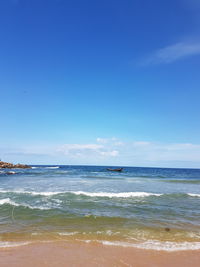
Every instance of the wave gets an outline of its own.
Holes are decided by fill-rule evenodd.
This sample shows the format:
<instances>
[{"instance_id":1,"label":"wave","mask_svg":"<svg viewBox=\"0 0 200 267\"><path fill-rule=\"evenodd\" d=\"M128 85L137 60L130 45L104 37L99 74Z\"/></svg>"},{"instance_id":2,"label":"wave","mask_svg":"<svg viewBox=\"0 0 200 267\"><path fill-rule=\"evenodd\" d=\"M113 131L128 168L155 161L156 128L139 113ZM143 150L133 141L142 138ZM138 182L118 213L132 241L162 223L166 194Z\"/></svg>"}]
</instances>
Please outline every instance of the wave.
<instances>
[{"instance_id":1,"label":"wave","mask_svg":"<svg viewBox=\"0 0 200 267\"><path fill-rule=\"evenodd\" d=\"M123 192L119 193L103 192L94 192L76 191L65 191L45 192L27 191L16 190L10 191L4 190L0 190L0 193L8 193L25 194L29 194L33 195L50 196L61 194L67 194L82 195L90 197L107 197L111 198L116 197L120 198L139 197L158 196L164 195L162 194L153 193L141 192Z\"/></svg>"},{"instance_id":2,"label":"wave","mask_svg":"<svg viewBox=\"0 0 200 267\"><path fill-rule=\"evenodd\" d=\"M58 166L50 166L46 167L42 166L36 166L38 167L34 166L30 168L33 169L57 169L61 167Z\"/></svg>"},{"instance_id":3,"label":"wave","mask_svg":"<svg viewBox=\"0 0 200 267\"><path fill-rule=\"evenodd\" d=\"M117 193L101 192L90 192L79 191L75 192L70 192L76 195L83 195L91 197L103 197L114 198L112 197L122 198L139 197L157 196L161 196L162 194L151 193L143 192L127 192Z\"/></svg>"},{"instance_id":4,"label":"wave","mask_svg":"<svg viewBox=\"0 0 200 267\"><path fill-rule=\"evenodd\" d=\"M31 191L15 190L12 191L8 190L0 190L0 193L8 193L23 194L29 194L35 196L39 195L44 196L49 196L56 195L66 193L68 192L41 192Z\"/></svg>"},{"instance_id":5,"label":"wave","mask_svg":"<svg viewBox=\"0 0 200 267\"><path fill-rule=\"evenodd\" d=\"M149 240L142 243L132 243L120 241L116 241L96 240L81 240L77 239L77 241L81 241L87 243L97 242L107 246L129 247L149 250L164 251L171 252L178 251L199 250L200 248L200 242L182 242L182 243L166 241L165 242L153 240ZM31 244L33 242L28 241L22 242L12 242L14 241L7 242L1 241L0 244L0 248L5 248L23 246ZM78 232L74 232L70 233L58 233L61 235L73 235L77 233Z\"/></svg>"},{"instance_id":6,"label":"wave","mask_svg":"<svg viewBox=\"0 0 200 267\"><path fill-rule=\"evenodd\" d=\"M1 199L0 201L0 205L9 204L15 206L20 206L18 204L10 200L10 198L5 198L7 199Z\"/></svg>"},{"instance_id":7,"label":"wave","mask_svg":"<svg viewBox=\"0 0 200 267\"><path fill-rule=\"evenodd\" d=\"M182 197L186 196L193 197L200 197L200 194L190 193L160 193L140 192L120 192L116 193L110 192L96 192L76 191L44 191L40 192L34 191L14 190L0 190L0 193L9 194L9 193L20 194L29 194L35 196L44 196L48 197L56 195L70 194L79 196L96 197L118 198L132 198L136 197L137 198L141 197L141 198L154 196L159 197L161 196L166 197ZM1 203L2 199L1 201L0 199L0 205Z\"/></svg>"},{"instance_id":8,"label":"wave","mask_svg":"<svg viewBox=\"0 0 200 267\"><path fill-rule=\"evenodd\" d=\"M0 242L0 248L12 247L16 247L30 244L32 242Z\"/></svg>"},{"instance_id":9,"label":"wave","mask_svg":"<svg viewBox=\"0 0 200 267\"><path fill-rule=\"evenodd\" d=\"M200 248L200 242L183 242L181 243L177 242L163 241L149 240L142 243L132 243L120 241L116 241L96 240L81 240L77 239L77 241L81 241L87 243L97 242L107 246L129 247L149 250L164 251L171 252L178 251L199 250ZM0 244L0 248L5 248L22 246L27 245L33 243L28 241L24 242L15 242L11 241L9 242L5 242L1 241ZM74 232L70 233L59 233L59 235L73 235L77 234L77 232Z\"/></svg>"},{"instance_id":10,"label":"wave","mask_svg":"<svg viewBox=\"0 0 200 267\"><path fill-rule=\"evenodd\" d=\"M48 210L52 209L51 207L37 206L32 206L24 203L20 203L20 204L13 201L9 198L5 198L7 199L1 199L0 202L0 206L8 204L12 206L21 207L32 209L44 210Z\"/></svg>"},{"instance_id":11,"label":"wave","mask_svg":"<svg viewBox=\"0 0 200 267\"><path fill-rule=\"evenodd\" d=\"M200 197L200 194L187 193L189 194L186 194L192 197Z\"/></svg>"},{"instance_id":12,"label":"wave","mask_svg":"<svg viewBox=\"0 0 200 267\"><path fill-rule=\"evenodd\" d=\"M9 175L16 174L18 172L12 171L0 171L0 175Z\"/></svg>"},{"instance_id":13,"label":"wave","mask_svg":"<svg viewBox=\"0 0 200 267\"><path fill-rule=\"evenodd\" d=\"M164 242L153 240L148 240L148 241L141 243L133 243L114 241L96 241L102 243L103 245L116 246L129 247L133 247L143 249L165 251L171 252L175 251L194 250L199 250L200 248L200 242L182 242L182 243L166 241ZM86 242L90 242L92 241L88 241Z\"/></svg>"},{"instance_id":14,"label":"wave","mask_svg":"<svg viewBox=\"0 0 200 267\"><path fill-rule=\"evenodd\" d=\"M72 236L80 233L76 231L74 232L59 232L58 235L65 236Z\"/></svg>"},{"instance_id":15,"label":"wave","mask_svg":"<svg viewBox=\"0 0 200 267\"><path fill-rule=\"evenodd\" d=\"M40 195L43 196L51 196L66 193L64 192L42 192L28 191L24 191L20 192L20 190L18 193L30 194L34 196Z\"/></svg>"}]
</instances>

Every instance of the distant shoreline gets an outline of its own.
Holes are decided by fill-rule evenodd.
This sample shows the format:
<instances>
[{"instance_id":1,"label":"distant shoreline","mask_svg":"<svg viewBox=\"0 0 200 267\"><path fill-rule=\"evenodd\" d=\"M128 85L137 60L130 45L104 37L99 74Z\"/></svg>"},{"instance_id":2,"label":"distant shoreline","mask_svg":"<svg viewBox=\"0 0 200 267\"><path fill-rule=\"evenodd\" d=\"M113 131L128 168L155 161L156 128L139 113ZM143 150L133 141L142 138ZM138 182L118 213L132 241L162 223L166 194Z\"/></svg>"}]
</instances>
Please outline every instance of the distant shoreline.
<instances>
[{"instance_id":1,"label":"distant shoreline","mask_svg":"<svg viewBox=\"0 0 200 267\"><path fill-rule=\"evenodd\" d=\"M92 165L84 164L30 164L25 166L29 166L29 168L36 167L55 167L57 166L62 167L66 166L69 167L92 167L107 168L111 167L112 168L137 168L154 169L173 169L182 170L180 169L187 170L185 169L194 170L200 170L200 166L199 168L183 167L161 167L155 166L157 167L139 166L121 165L96 165L90 164Z\"/></svg>"},{"instance_id":2,"label":"distant shoreline","mask_svg":"<svg viewBox=\"0 0 200 267\"><path fill-rule=\"evenodd\" d=\"M32 168L28 165L22 164L17 163L19 164L14 164L2 161L0 161L0 169L7 169L20 168L25 169Z\"/></svg>"}]
</instances>

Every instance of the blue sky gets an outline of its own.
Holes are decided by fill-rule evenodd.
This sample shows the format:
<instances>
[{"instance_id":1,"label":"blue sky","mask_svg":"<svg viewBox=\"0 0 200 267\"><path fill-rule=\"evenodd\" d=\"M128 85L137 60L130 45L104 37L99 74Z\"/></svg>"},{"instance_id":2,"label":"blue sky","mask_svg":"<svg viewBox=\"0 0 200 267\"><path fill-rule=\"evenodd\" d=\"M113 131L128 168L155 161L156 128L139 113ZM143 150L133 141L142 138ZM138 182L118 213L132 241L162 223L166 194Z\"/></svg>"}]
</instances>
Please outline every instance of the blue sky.
<instances>
[{"instance_id":1,"label":"blue sky","mask_svg":"<svg viewBox=\"0 0 200 267\"><path fill-rule=\"evenodd\" d=\"M196 0L143 1L126 0L122 1L44 0L0 0L0 89L1 97L0 108L1 118L0 141L0 156L3 160L33 164L85 164L176 167L200 167L200 125L199 121L200 109L200 3Z\"/></svg>"}]
</instances>

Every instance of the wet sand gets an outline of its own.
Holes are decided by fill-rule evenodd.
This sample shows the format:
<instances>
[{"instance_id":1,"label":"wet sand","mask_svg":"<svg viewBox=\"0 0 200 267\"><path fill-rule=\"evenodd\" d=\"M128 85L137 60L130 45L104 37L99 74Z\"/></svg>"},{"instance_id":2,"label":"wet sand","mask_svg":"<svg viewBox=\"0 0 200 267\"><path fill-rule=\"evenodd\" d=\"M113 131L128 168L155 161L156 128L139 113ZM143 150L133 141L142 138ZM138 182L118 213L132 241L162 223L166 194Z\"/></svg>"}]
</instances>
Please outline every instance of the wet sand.
<instances>
[{"instance_id":1,"label":"wet sand","mask_svg":"<svg viewBox=\"0 0 200 267\"><path fill-rule=\"evenodd\" d=\"M195 267L200 267L200 250L192 251L167 252L161 251L139 249L110 246L107 246L95 243L71 242L64 242L61 241L57 242L45 243L45 242L29 244L24 246L8 248L0 248L0 267L23 267L21 266L35 267L50 266L48 267L77 266L91 267L98 266L106 267L117 266L152 267L186 267L190 266Z\"/></svg>"}]
</instances>

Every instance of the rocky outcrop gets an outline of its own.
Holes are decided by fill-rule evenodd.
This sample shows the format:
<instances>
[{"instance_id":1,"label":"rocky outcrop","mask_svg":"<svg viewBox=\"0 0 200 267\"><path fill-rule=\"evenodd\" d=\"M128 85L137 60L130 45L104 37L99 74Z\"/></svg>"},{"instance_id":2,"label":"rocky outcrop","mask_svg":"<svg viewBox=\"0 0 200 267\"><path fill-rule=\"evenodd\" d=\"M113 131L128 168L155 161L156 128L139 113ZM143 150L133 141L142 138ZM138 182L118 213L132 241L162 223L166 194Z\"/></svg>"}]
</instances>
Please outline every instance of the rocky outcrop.
<instances>
[{"instance_id":1,"label":"rocky outcrop","mask_svg":"<svg viewBox=\"0 0 200 267\"><path fill-rule=\"evenodd\" d=\"M9 168L7 169L16 168L21 168L25 169L28 168L32 168L30 166L22 164L14 164L1 161L0 162L0 169L3 168Z\"/></svg>"}]
</instances>

